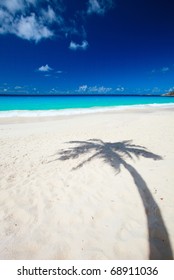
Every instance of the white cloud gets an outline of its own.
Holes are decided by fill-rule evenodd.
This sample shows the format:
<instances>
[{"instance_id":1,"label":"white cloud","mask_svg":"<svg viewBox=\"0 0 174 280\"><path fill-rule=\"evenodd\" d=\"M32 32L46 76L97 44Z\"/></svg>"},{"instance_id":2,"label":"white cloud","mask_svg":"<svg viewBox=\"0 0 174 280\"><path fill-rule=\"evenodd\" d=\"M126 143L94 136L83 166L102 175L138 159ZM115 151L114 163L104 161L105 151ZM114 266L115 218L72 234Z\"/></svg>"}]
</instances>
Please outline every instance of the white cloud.
<instances>
[{"instance_id":1,"label":"white cloud","mask_svg":"<svg viewBox=\"0 0 174 280\"><path fill-rule=\"evenodd\" d=\"M81 50L79 49L84 50L86 50L87 49L89 44L88 43L85 39L83 42L82 40L82 44L74 43L76 42L71 41L69 47L71 50L79 50L77 49Z\"/></svg>"},{"instance_id":2,"label":"white cloud","mask_svg":"<svg viewBox=\"0 0 174 280\"><path fill-rule=\"evenodd\" d=\"M161 69L161 73L162 71L164 73L169 71L171 69L168 67L164 67Z\"/></svg>"},{"instance_id":3,"label":"white cloud","mask_svg":"<svg viewBox=\"0 0 174 280\"><path fill-rule=\"evenodd\" d=\"M56 19L56 15L53 9L49 6L48 5L48 10L47 11L43 9L42 12L42 13L44 17L45 18L50 22L54 22Z\"/></svg>"},{"instance_id":4,"label":"white cloud","mask_svg":"<svg viewBox=\"0 0 174 280\"><path fill-rule=\"evenodd\" d=\"M112 91L112 88L108 88L101 86L103 87L99 87L98 90L99 93L107 93Z\"/></svg>"},{"instance_id":5,"label":"white cloud","mask_svg":"<svg viewBox=\"0 0 174 280\"><path fill-rule=\"evenodd\" d=\"M172 87L167 90L169 92L174 91L174 86Z\"/></svg>"},{"instance_id":6,"label":"white cloud","mask_svg":"<svg viewBox=\"0 0 174 280\"><path fill-rule=\"evenodd\" d=\"M58 38L63 35L67 38L71 38L70 49L74 50L81 49L85 50L88 46L88 42L85 40L87 36L85 28L86 19L87 15L94 14L105 14L109 9L113 7L113 0L86 0L86 4L82 5L83 7L76 10L70 16L69 9L70 1L56 0L0 0L0 34L13 34L23 39L36 42L36 43L44 39L51 38L56 35ZM82 44L75 43L72 39L74 35L82 38Z\"/></svg>"},{"instance_id":7,"label":"white cloud","mask_svg":"<svg viewBox=\"0 0 174 280\"><path fill-rule=\"evenodd\" d=\"M96 86L92 86L94 87L89 87L88 90L90 92L105 93L109 92L113 89L111 88L107 88L103 86L98 87Z\"/></svg>"},{"instance_id":8,"label":"white cloud","mask_svg":"<svg viewBox=\"0 0 174 280\"><path fill-rule=\"evenodd\" d=\"M54 88L53 88L48 92L51 94L56 94L60 92L56 89Z\"/></svg>"},{"instance_id":9,"label":"white cloud","mask_svg":"<svg viewBox=\"0 0 174 280\"><path fill-rule=\"evenodd\" d=\"M20 37L24 39L31 40L33 40L37 42L42 39L44 38L48 38L53 36L53 32L48 29L42 22L37 19L34 13L33 12L30 16L26 17L21 16L19 22L15 23L16 27L16 30L14 30L14 33Z\"/></svg>"},{"instance_id":10,"label":"white cloud","mask_svg":"<svg viewBox=\"0 0 174 280\"><path fill-rule=\"evenodd\" d=\"M113 0L89 0L88 3L88 8L87 13L90 14L94 14L94 13L102 15L106 13L105 12L113 6Z\"/></svg>"},{"instance_id":11,"label":"white cloud","mask_svg":"<svg viewBox=\"0 0 174 280\"><path fill-rule=\"evenodd\" d=\"M4 11L0 9L0 34L10 33L10 26L12 29L13 18L11 14L10 14L6 11Z\"/></svg>"},{"instance_id":12,"label":"white cloud","mask_svg":"<svg viewBox=\"0 0 174 280\"><path fill-rule=\"evenodd\" d=\"M62 70L58 70L57 72L56 70L56 73L61 74L64 72Z\"/></svg>"},{"instance_id":13,"label":"white cloud","mask_svg":"<svg viewBox=\"0 0 174 280\"><path fill-rule=\"evenodd\" d=\"M77 92L82 93L92 93L105 94L113 90L111 89L113 88L110 88L102 86L93 86L81 85L77 91Z\"/></svg>"},{"instance_id":14,"label":"white cloud","mask_svg":"<svg viewBox=\"0 0 174 280\"><path fill-rule=\"evenodd\" d=\"M83 86L79 86L78 92L86 92L88 87L87 85L81 85Z\"/></svg>"},{"instance_id":15,"label":"white cloud","mask_svg":"<svg viewBox=\"0 0 174 280\"><path fill-rule=\"evenodd\" d=\"M158 93L162 90L160 88L156 87L155 86L152 90L152 93Z\"/></svg>"},{"instance_id":16,"label":"white cloud","mask_svg":"<svg viewBox=\"0 0 174 280\"><path fill-rule=\"evenodd\" d=\"M120 86L121 87L117 87L116 90L116 91L121 92L123 92L125 90L124 87Z\"/></svg>"},{"instance_id":17,"label":"white cloud","mask_svg":"<svg viewBox=\"0 0 174 280\"><path fill-rule=\"evenodd\" d=\"M0 0L0 34L4 34L9 33L13 34L23 39L30 40L37 42L45 38L50 38L55 34L52 28L52 24L56 23L60 25L60 16L56 18L56 15L54 11L49 5L45 8L41 8L38 6L46 1L40 0Z\"/></svg>"},{"instance_id":18,"label":"white cloud","mask_svg":"<svg viewBox=\"0 0 174 280\"><path fill-rule=\"evenodd\" d=\"M94 13L99 13L99 14L103 13L103 11L100 6L99 2L96 0L89 0L88 12L89 14Z\"/></svg>"},{"instance_id":19,"label":"white cloud","mask_svg":"<svg viewBox=\"0 0 174 280\"><path fill-rule=\"evenodd\" d=\"M52 70L54 70L50 67L49 66L47 63L45 66L42 66L38 68L38 71L43 72L48 72Z\"/></svg>"},{"instance_id":20,"label":"white cloud","mask_svg":"<svg viewBox=\"0 0 174 280\"><path fill-rule=\"evenodd\" d=\"M170 69L169 67L161 67L163 68L153 69L151 72L152 74L157 73L161 73L159 72L165 73L171 70Z\"/></svg>"},{"instance_id":21,"label":"white cloud","mask_svg":"<svg viewBox=\"0 0 174 280\"><path fill-rule=\"evenodd\" d=\"M23 10L25 7L25 1L21 0L0 0L0 5L5 8L13 14L18 11Z\"/></svg>"}]
</instances>

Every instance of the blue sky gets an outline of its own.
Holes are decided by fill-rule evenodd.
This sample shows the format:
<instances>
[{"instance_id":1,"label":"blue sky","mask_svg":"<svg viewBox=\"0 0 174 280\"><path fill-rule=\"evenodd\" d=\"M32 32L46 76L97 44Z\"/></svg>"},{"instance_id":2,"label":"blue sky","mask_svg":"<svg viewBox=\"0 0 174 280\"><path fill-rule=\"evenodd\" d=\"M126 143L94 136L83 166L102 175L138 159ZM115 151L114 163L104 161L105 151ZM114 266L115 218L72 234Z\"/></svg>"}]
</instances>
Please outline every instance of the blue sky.
<instances>
[{"instance_id":1,"label":"blue sky","mask_svg":"<svg viewBox=\"0 0 174 280\"><path fill-rule=\"evenodd\" d=\"M80 93L84 94L99 93L163 93L174 88L174 0L68 0L0 0L0 93L6 94L11 93L46 93L50 94L63 93Z\"/></svg>"}]
</instances>

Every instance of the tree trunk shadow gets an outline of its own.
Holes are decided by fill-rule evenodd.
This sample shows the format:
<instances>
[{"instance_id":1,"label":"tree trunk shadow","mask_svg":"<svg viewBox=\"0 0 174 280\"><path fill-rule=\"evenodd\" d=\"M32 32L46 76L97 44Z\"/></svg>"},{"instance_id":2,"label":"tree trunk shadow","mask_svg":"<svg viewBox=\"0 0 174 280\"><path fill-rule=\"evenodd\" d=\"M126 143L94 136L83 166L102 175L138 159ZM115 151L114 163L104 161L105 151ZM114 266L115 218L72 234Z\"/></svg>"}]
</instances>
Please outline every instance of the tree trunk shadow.
<instances>
[{"instance_id":1,"label":"tree trunk shadow","mask_svg":"<svg viewBox=\"0 0 174 280\"><path fill-rule=\"evenodd\" d=\"M147 186L146 182L144 180L134 167L129 164L125 162L123 162L124 167L126 168L131 175L137 188L141 198L145 211L147 219L148 230L149 248L149 259L152 260L160 259L167 260L173 259L172 251L171 247L168 233L164 222L162 217L161 212L150 191Z\"/></svg>"},{"instance_id":2,"label":"tree trunk shadow","mask_svg":"<svg viewBox=\"0 0 174 280\"><path fill-rule=\"evenodd\" d=\"M151 152L142 146L132 144L132 140L127 140L125 141L112 143L103 141L99 139L91 139L86 141L72 141L68 143L78 145L65 150L58 151L59 156L58 160L63 160L75 159L82 155L91 154L92 152L92 156L78 164L78 165L72 169L75 170L90 162L96 158L100 158L106 163L110 165L116 172L117 174L121 171L120 166L123 165L125 169L129 172L137 188L141 198L144 207L147 220L148 231L149 247L149 259L153 260L158 259L169 260L173 259L172 248L170 242L169 236L160 210L151 193L145 181L135 168L131 165L126 162L125 158L133 159L133 155L137 158L143 157L155 160L161 160L162 157Z\"/></svg>"}]
</instances>

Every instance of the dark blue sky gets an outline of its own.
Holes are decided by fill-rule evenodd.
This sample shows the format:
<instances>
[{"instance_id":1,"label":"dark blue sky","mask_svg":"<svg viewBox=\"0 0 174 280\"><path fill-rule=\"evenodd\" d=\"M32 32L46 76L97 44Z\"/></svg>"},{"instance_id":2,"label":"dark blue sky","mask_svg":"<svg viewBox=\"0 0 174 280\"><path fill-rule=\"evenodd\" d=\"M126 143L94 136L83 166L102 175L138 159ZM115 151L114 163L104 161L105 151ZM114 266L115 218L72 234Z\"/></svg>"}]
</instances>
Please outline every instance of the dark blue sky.
<instances>
[{"instance_id":1,"label":"dark blue sky","mask_svg":"<svg viewBox=\"0 0 174 280\"><path fill-rule=\"evenodd\" d=\"M68 0L0 0L0 93L62 93L162 93L174 87L174 0Z\"/></svg>"}]
</instances>

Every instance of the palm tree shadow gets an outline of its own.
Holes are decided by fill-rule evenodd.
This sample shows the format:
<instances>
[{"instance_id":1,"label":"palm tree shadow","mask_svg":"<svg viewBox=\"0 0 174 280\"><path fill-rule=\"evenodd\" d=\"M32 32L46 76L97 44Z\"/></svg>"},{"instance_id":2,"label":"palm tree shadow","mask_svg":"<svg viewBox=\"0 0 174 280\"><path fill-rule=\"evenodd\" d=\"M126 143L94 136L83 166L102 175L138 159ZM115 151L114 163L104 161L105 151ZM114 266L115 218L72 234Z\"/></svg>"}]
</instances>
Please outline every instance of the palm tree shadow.
<instances>
[{"instance_id":1,"label":"palm tree shadow","mask_svg":"<svg viewBox=\"0 0 174 280\"><path fill-rule=\"evenodd\" d=\"M92 154L85 160L72 169L75 170L79 168L88 163L96 158L99 158L109 165L116 171L117 175L120 171L122 166L128 171L132 178L137 188L141 198L145 211L147 219L148 230L149 248L149 259L173 259L173 256L168 233L159 208L152 195L145 181L135 168L133 166L126 162L125 158L133 159L133 156L137 158L143 157L155 160L161 160L162 157L151 152L142 146L132 144L132 141L129 140L115 143L105 142L99 139L92 139L85 141L71 141L67 143L71 144L76 145L66 150L62 150L58 153L60 157L57 159L63 161L71 159L75 159L83 155Z\"/></svg>"}]
</instances>

